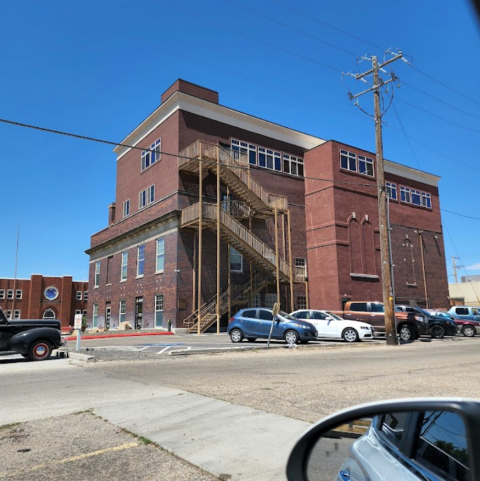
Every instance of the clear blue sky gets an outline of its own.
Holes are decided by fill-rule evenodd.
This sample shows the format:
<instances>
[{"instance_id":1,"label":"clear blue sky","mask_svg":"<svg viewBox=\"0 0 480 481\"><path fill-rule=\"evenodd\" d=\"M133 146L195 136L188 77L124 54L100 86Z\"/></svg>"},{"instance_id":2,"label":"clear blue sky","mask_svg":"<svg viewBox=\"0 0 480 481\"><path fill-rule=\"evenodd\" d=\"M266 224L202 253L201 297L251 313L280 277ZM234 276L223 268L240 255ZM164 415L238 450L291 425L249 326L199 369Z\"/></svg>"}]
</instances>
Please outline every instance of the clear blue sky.
<instances>
[{"instance_id":1,"label":"clear blue sky","mask_svg":"<svg viewBox=\"0 0 480 481\"><path fill-rule=\"evenodd\" d=\"M386 114L384 134L385 158L440 175L441 208L479 218L479 180L480 98L480 40L478 23L467 1L420 2L413 0L398 2L342 0L323 2L308 0L212 0L198 1L136 0L64 2L59 0L19 0L5 3L0 18L1 43L0 52L0 117L119 142L160 104L160 94L178 77L219 91L221 104L327 139L339 140L368 150L375 150L373 123L347 99L347 87L357 91L365 85L351 80L342 83L338 70L357 71L356 54L383 54L376 46L401 48L421 71L468 96L470 100L442 86L399 60L393 68L404 84L396 92L394 104L414 149L416 160L392 109ZM0 172L1 192L0 277L13 277L17 226L21 225L18 277L29 277L33 272L48 275L70 275L79 280L88 279L88 258L84 251L89 247L90 235L107 226L107 208L115 196L115 156L110 146L0 124ZM459 254L471 274L480 273L480 222L443 212L448 269L451 274L451 256ZM352 37L284 7L281 2L351 34ZM372 98L363 97L361 106L371 111ZM420 93L418 88L458 109Z\"/></svg>"}]
</instances>

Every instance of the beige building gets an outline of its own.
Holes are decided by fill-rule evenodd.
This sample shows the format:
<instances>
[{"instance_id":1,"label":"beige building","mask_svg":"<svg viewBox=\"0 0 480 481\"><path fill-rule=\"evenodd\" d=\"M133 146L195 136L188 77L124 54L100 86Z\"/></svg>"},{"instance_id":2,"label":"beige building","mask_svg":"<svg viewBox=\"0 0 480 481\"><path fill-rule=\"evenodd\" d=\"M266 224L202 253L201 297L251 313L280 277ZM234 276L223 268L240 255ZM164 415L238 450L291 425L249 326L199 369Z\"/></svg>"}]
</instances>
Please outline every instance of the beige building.
<instances>
[{"instance_id":1,"label":"beige building","mask_svg":"<svg viewBox=\"0 0 480 481\"><path fill-rule=\"evenodd\" d=\"M480 307L480 281L474 281L470 282L466 282L456 283L449 284L449 293L452 304L471 306L476 306Z\"/></svg>"}]
</instances>

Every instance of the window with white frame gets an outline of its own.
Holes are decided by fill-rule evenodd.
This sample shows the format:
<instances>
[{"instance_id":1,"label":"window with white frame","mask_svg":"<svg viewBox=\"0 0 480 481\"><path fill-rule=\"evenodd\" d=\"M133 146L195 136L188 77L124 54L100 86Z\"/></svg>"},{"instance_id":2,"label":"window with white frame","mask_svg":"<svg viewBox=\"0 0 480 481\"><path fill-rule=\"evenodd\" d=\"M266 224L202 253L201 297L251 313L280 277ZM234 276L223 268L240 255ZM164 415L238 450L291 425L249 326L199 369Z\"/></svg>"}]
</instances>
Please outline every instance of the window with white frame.
<instances>
[{"instance_id":1,"label":"window with white frame","mask_svg":"<svg viewBox=\"0 0 480 481\"><path fill-rule=\"evenodd\" d=\"M12 318L12 310L7 310L6 312L6 316L8 320L11 320Z\"/></svg>"},{"instance_id":2,"label":"window with white frame","mask_svg":"<svg viewBox=\"0 0 480 481\"><path fill-rule=\"evenodd\" d=\"M75 310L75 315L82 314L82 311L80 310Z\"/></svg>"},{"instance_id":3,"label":"window with white frame","mask_svg":"<svg viewBox=\"0 0 480 481\"><path fill-rule=\"evenodd\" d=\"M125 281L127 279L128 267L128 251L124 251L121 255L121 281Z\"/></svg>"},{"instance_id":4,"label":"window with white frame","mask_svg":"<svg viewBox=\"0 0 480 481\"><path fill-rule=\"evenodd\" d=\"M386 191L389 198L389 199L393 200L397 200L397 185L394 183L386 182Z\"/></svg>"},{"instance_id":5,"label":"window with white frame","mask_svg":"<svg viewBox=\"0 0 480 481\"><path fill-rule=\"evenodd\" d=\"M55 313L52 309L48 308L44 311L43 318L44 319L54 319L56 318Z\"/></svg>"},{"instance_id":6,"label":"window with white frame","mask_svg":"<svg viewBox=\"0 0 480 481\"><path fill-rule=\"evenodd\" d=\"M76 294L76 300L82 300L82 293L83 295L82 291L77 291Z\"/></svg>"},{"instance_id":7,"label":"window with white frame","mask_svg":"<svg viewBox=\"0 0 480 481\"><path fill-rule=\"evenodd\" d=\"M22 299L22 291L21 289L17 289L15 292L15 298L18 299Z\"/></svg>"},{"instance_id":8,"label":"window with white frame","mask_svg":"<svg viewBox=\"0 0 480 481\"><path fill-rule=\"evenodd\" d=\"M86 316L87 314L87 310L83 310L82 312L82 316Z\"/></svg>"},{"instance_id":9,"label":"window with white frame","mask_svg":"<svg viewBox=\"0 0 480 481\"><path fill-rule=\"evenodd\" d=\"M150 146L150 149L143 151L141 155L141 171L143 171L151 165L152 165L161 158L161 139L159 139Z\"/></svg>"},{"instance_id":10,"label":"window with white frame","mask_svg":"<svg viewBox=\"0 0 480 481\"><path fill-rule=\"evenodd\" d=\"M83 296L84 296L84 300L87 301L88 299L88 291L84 291Z\"/></svg>"},{"instance_id":11,"label":"window with white frame","mask_svg":"<svg viewBox=\"0 0 480 481\"><path fill-rule=\"evenodd\" d=\"M243 271L243 258L242 254L238 252L235 248L231 247L230 248L230 270L231 272L235 272L242 273Z\"/></svg>"},{"instance_id":12,"label":"window with white frame","mask_svg":"<svg viewBox=\"0 0 480 481\"><path fill-rule=\"evenodd\" d=\"M6 299L5 298L5 289L0 289L0 300Z\"/></svg>"},{"instance_id":13,"label":"window with white frame","mask_svg":"<svg viewBox=\"0 0 480 481\"><path fill-rule=\"evenodd\" d=\"M265 294L265 307L270 309L274 307L274 305L277 301L277 297L276 294L272 293L269 293Z\"/></svg>"},{"instance_id":14,"label":"window with white frame","mask_svg":"<svg viewBox=\"0 0 480 481\"><path fill-rule=\"evenodd\" d=\"M283 157L283 166L284 164L283 171L286 173L302 177L304 176L304 163L303 159L292 155L284 154Z\"/></svg>"},{"instance_id":15,"label":"window with white frame","mask_svg":"<svg viewBox=\"0 0 480 481\"><path fill-rule=\"evenodd\" d=\"M98 287L100 284L100 270L101 262L99 261L98 260L95 264L94 284L94 287Z\"/></svg>"},{"instance_id":16,"label":"window with white frame","mask_svg":"<svg viewBox=\"0 0 480 481\"><path fill-rule=\"evenodd\" d=\"M306 296L297 296L297 309L307 309L307 307Z\"/></svg>"},{"instance_id":17,"label":"window with white frame","mask_svg":"<svg viewBox=\"0 0 480 481\"><path fill-rule=\"evenodd\" d=\"M252 144L234 139L231 139L231 148L234 152L238 152L240 154L234 154L237 159L241 154L248 155L248 160L251 165L257 165L257 146Z\"/></svg>"},{"instance_id":18,"label":"window with white frame","mask_svg":"<svg viewBox=\"0 0 480 481\"><path fill-rule=\"evenodd\" d=\"M162 294L158 294L156 295L155 296L155 328L162 328L163 326L163 319L164 301L164 297Z\"/></svg>"},{"instance_id":19,"label":"window with white frame","mask_svg":"<svg viewBox=\"0 0 480 481\"><path fill-rule=\"evenodd\" d=\"M144 274L144 270L145 250L145 245L141 245L137 247L137 277L142 277Z\"/></svg>"},{"instance_id":20,"label":"window with white frame","mask_svg":"<svg viewBox=\"0 0 480 481\"><path fill-rule=\"evenodd\" d=\"M14 310L14 319L20 319L21 317L21 311L19 310Z\"/></svg>"},{"instance_id":21,"label":"window with white frame","mask_svg":"<svg viewBox=\"0 0 480 481\"><path fill-rule=\"evenodd\" d=\"M129 215L130 213L130 201L129 199L125 201L124 200L123 207L123 217L125 217Z\"/></svg>"},{"instance_id":22,"label":"window with white frame","mask_svg":"<svg viewBox=\"0 0 480 481\"><path fill-rule=\"evenodd\" d=\"M430 193L422 192L421 195L422 206L429 208L431 208L431 197Z\"/></svg>"},{"instance_id":23,"label":"window with white frame","mask_svg":"<svg viewBox=\"0 0 480 481\"><path fill-rule=\"evenodd\" d=\"M421 195L420 191L412 189L411 192L411 203L415 205L421 205Z\"/></svg>"},{"instance_id":24,"label":"window with white frame","mask_svg":"<svg viewBox=\"0 0 480 481\"><path fill-rule=\"evenodd\" d=\"M340 152L340 165L341 169L348 170L352 172L356 172L365 175L373 177L374 176L373 159L362 155L357 155L356 153L341 149Z\"/></svg>"},{"instance_id":25,"label":"window with white frame","mask_svg":"<svg viewBox=\"0 0 480 481\"><path fill-rule=\"evenodd\" d=\"M159 273L164 271L165 259L165 239L163 238L159 238L156 242L156 272Z\"/></svg>"},{"instance_id":26,"label":"window with white frame","mask_svg":"<svg viewBox=\"0 0 480 481\"><path fill-rule=\"evenodd\" d=\"M7 292L7 299L13 299L14 295L14 290L12 289L8 289Z\"/></svg>"},{"instance_id":27,"label":"window with white frame","mask_svg":"<svg viewBox=\"0 0 480 481\"><path fill-rule=\"evenodd\" d=\"M281 171L281 156L280 152L275 151L261 147L258 147L258 158L259 166L268 168L272 170Z\"/></svg>"},{"instance_id":28,"label":"window with white frame","mask_svg":"<svg viewBox=\"0 0 480 481\"><path fill-rule=\"evenodd\" d=\"M139 197L139 208L142 208L154 202L155 198L155 185L153 185L140 192Z\"/></svg>"},{"instance_id":29,"label":"window with white frame","mask_svg":"<svg viewBox=\"0 0 480 481\"><path fill-rule=\"evenodd\" d=\"M261 307L261 295L259 292L252 297L252 307L257 308Z\"/></svg>"},{"instance_id":30,"label":"window with white frame","mask_svg":"<svg viewBox=\"0 0 480 481\"><path fill-rule=\"evenodd\" d=\"M99 307L97 303L93 304L93 308L92 323L92 327L98 327L98 315Z\"/></svg>"},{"instance_id":31,"label":"window with white frame","mask_svg":"<svg viewBox=\"0 0 480 481\"><path fill-rule=\"evenodd\" d=\"M411 198L410 189L406 187L402 186L400 188L400 197L402 202L409 203L411 202Z\"/></svg>"},{"instance_id":32,"label":"window with white frame","mask_svg":"<svg viewBox=\"0 0 480 481\"><path fill-rule=\"evenodd\" d=\"M304 258L295 258L295 279L299 281L305 281L307 276L306 263L306 259Z\"/></svg>"},{"instance_id":33,"label":"window with white frame","mask_svg":"<svg viewBox=\"0 0 480 481\"><path fill-rule=\"evenodd\" d=\"M123 299L119 301L119 323L121 323L125 321L126 315L126 300Z\"/></svg>"}]
</instances>

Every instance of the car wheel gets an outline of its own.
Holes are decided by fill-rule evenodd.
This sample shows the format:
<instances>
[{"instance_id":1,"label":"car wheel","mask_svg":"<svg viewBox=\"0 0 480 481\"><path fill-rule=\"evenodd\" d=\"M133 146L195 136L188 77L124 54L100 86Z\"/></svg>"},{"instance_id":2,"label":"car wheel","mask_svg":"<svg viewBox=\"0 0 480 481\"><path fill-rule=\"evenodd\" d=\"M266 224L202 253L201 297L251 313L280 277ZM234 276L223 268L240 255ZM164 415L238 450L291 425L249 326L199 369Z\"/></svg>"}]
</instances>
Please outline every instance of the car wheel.
<instances>
[{"instance_id":1,"label":"car wheel","mask_svg":"<svg viewBox=\"0 0 480 481\"><path fill-rule=\"evenodd\" d=\"M414 333L412 329L409 325L402 325L399 329L398 333L401 341L409 341L414 339Z\"/></svg>"},{"instance_id":2,"label":"car wheel","mask_svg":"<svg viewBox=\"0 0 480 481\"><path fill-rule=\"evenodd\" d=\"M292 330L289 330L285 333L284 338L285 342L288 344L292 345L298 343L299 339L299 337L296 331Z\"/></svg>"},{"instance_id":3,"label":"car wheel","mask_svg":"<svg viewBox=\"0 0 480 481\"><path fill-rule=\"evenodd\" d=\"M474 327L469 325L467 325L463 327L462 332L464 336L469 337L474 337L476 331Z\"/></svg>"},{"instance_id":4,"label":"car wheel","mask_svg":"<svg viewBox=\"0 0 480 481\"><path fill-rule=\"evenodd\" d=\"M355 342L359 340L359 336L357 332L354 328L346 328L343 332L342 334L342 338L347 342Z\"/></svg>"},{"instance_id":5,"label":"car wheel","mask_svg":"<svg viewBox=\"0 0 480 481\"><path fill-rule=\"evenodd\" d=\"M239 329L235 328L231 330L230 335L231 341L234 343L238 343L242 341L244 336L243 335L242 331Z\"/></svg>"},{"instance_id":6,"label":"car wheel","mask_svg":"<svg viewBox=\"0 0 480 481\"><path fill-rule=\"evenodd\" d=\"M443 338L445 334L445 330L442 326L438 325L434 325L430 330L432 338L441 339Z\"/></svg>"},{"instance_id":7,"label":"car wheel","mask_svg":"<svg viewBox=\"0 0 480 481\"><path fill-rule=\"evenodd\" d=\"M248 337L248 339L247 337L248 342L255 342L257 338Z\"/></svg>"},{"instance_id":8,"label":"car wheel","mask_svg":"<svg viewBox=\"0 0 480 481\"><path fill-rule=\"evenodd\" d=\"M46 340L37 340L32 343L29 347L28 354L28 359L31 361L40 361L47 360L50 356L52 352L52 346L50 342Z\"/></svg>"}]
</instances>

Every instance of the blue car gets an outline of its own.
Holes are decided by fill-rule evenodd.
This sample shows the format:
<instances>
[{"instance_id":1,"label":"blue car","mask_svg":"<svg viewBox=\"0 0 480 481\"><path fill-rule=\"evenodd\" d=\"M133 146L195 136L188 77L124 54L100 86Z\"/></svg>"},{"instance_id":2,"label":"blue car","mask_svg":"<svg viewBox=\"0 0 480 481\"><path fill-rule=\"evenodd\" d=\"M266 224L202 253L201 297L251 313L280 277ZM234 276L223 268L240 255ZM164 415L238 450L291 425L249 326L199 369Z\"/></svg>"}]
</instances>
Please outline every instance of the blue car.
<instances>
[{"instance_id":1,"label":"blue car","mask_svg":"<svg viewBox=\"0 0 480 481\"><path fill-rule=\"evenodd\" d=\"M302 320L298 320L286 313L281 311L273 320L273 313L271 309L263 308L247 308L237 312L231 320L227 331L233 343L240 343L245 337L248 341L252 342L259 338L268 338L273 323L272 339L283 339L287 344L306 343L316 339L317 332L313 324Z\"/></svg>"}]
</instances>

